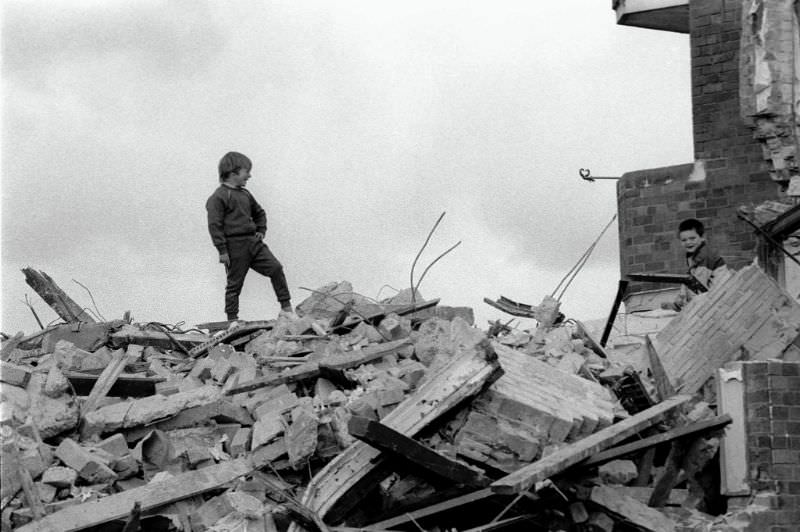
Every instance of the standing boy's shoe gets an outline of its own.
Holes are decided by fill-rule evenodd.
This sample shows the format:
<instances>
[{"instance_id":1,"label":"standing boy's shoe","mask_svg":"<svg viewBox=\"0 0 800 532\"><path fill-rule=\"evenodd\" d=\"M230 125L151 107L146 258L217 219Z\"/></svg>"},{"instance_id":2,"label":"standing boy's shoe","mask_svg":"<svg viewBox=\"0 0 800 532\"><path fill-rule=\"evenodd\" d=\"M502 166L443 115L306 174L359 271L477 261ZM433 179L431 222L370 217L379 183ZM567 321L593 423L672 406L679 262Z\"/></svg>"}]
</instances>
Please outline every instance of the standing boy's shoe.
<instances>
[{"instance_id":1,"label":"standing boy's shoe","mask_svg":"<svg viewBox=\"0 0 800 532\"><path fill-rule=\"evenodd\" d=\"M283 309L279 312L278 316L279 320L280 318L284 318L288 319L292 321L299 319L299 318L295 312L290 308L288 309Z\"/></svg>"}]
</instances>

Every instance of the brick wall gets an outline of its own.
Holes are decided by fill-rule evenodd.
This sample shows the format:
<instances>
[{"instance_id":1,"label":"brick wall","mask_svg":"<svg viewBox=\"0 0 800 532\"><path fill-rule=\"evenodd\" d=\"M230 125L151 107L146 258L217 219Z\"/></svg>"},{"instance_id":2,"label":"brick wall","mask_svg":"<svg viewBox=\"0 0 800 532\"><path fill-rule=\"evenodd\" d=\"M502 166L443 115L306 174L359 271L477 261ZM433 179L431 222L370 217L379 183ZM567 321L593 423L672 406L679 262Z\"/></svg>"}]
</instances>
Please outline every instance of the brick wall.
<instances>
[{"instance_id":1,"label":"brick wall","mask_svg":"<svg viewBox=\"0 0 800 532\"><path fill-rule=\"evenodd\" d=\"M740 359L743 353L748 360L765 360L771 358L782 358L783 351L794 341L800 331L800 305L787 295L777 284L757 266L750 265L714 285L709 292L694 299L652 339L661 368L652 368L657 377L661 371L673 389L680 389L682 393L695 393L721 367L727 362Z\"/></svg>"},{"instance_id":2,"label":"brick wall","mask_svg":"<svg viewBox=\"0 0 800 532\"><path fill-rule=\"evenodd\" d=\"M753 515L750 530L777 532L796 530L800 522L800 363L793 362L770 361L766 362L751 362L743 364L747 443L748 483L754 491L774 494L770 499L770 510Z\"/></svg>"},{"instance_id":3,"label":"brick wall","mask_svg":"<svg viewBox=\"0 0 800 532\"><path fill-rule=\"evenodd\" d=\"M691 217L700 219L708 228L709 240L731 266L738 268L753 260L757 243L752 228L737 218L736 209L741 205L758 203L778 197L778 188L770 178L761 144L753 138L753 131L741 117L739 94L739 45L742 21L741 2L728 0L691 0L690 5L690 29L694 142L695 159L698 163L630 172L623 175L618 184L621 275L636 272L685 272L684 257L675 233L679 220ZM656 287L637 283L631 286L632 292Z\"/></svg>"}]
</instances>

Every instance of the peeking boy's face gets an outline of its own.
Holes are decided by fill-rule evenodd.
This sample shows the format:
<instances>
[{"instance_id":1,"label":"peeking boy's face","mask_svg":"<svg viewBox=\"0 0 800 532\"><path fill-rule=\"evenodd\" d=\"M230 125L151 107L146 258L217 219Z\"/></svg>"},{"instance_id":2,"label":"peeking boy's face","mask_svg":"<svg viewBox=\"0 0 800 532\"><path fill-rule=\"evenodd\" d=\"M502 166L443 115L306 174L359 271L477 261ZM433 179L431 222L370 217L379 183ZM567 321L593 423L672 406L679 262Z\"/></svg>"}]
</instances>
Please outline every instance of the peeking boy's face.
<instances>
[{"instance_id":1,"label":"peeking boy's face","mask_svg":"<svg viewBox=\"0 0 800 532\"><path fill-rule=\"evenodd\" d=\"M243 168L239 168L238 172L234 173L231 173L227 181L231 185L235 187L245 187L246 183L251 177L250 170Z\"/></svg>"},{"instance_id":2,"label":"peeking boy's face","mask_svg":"<svg viewBox=\"0 0 800 532\"><path fill-rule=\"evenodd\" d=\"M682 244L688 253L692 253L700 247L705 241L705 237L698 234L693 228L692 230L681 231L679 234L679 238Z\"/></svg>"}]
</instances>

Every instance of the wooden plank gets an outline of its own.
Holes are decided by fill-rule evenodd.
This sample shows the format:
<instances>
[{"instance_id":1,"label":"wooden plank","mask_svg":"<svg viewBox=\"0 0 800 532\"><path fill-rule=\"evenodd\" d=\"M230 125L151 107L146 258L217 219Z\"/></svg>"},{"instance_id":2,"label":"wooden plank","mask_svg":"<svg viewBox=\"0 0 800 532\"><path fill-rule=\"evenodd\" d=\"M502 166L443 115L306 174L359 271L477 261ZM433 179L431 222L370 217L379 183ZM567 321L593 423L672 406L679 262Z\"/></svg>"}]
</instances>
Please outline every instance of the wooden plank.
<instances>
[{"instance_id":1,"label":"wooden plank","mask_svg":"<svg viewBox=\"0 0 800 532\"><path fill-rule=\"evenodd\" d=\"M331 356L327 358L319 363L320 368L339 371L359 366L391 354L395 354L399 351L407 346L412 345L410 337L397 340L368 346L359 350L348 351L344 353Z\"/></svg>"},{"instance_id":2,"label":"wooden plank","mask_svg":"<svg viewBox=\"0 0 800 532\"><path fill-rule=\"evenodd\" d=\"M56 313L60 318L69 323L80 322L95 323L96 321L79 305L73 300L45 273L28 267L21 269L26 279L26 283L34 289L37 293Z\"/></svg>"},{"instance_id":3,"label":"wooden plank","mask_svg":"<svg viewBox=\"0 0 800 532\"><path fill-rule=\"evenodd\" d=\"M348 431L354 436L374 447L391 455L410 462L443 478L448 479L455 483L475 487L485 487L491 481L479 471L444 456L423 445L415 440L378 422L359 416L352 416L348 424Z\"/></svg>"},{"instance_id":4,"label":"wooden plank","mask_svg":"<svg viewBox=\"0 0 800 532\"><path fill-rule=\"evenodd\" d=\"M465 399L477 393L501 370L497 361L497 357L489 342L485 339L472 348L461 350L443 365L428 372L424 380L413 394L408 397L383 419L382 423L408 436L412 436ZM333 525L353 506L358 503L364 490L372 487L370 474L385 463L379 451L363 442L358 441L352 444L315 475L305 490L302 502ZM331 512L335 506L338 513Z\"/></svg>"},{"instance_id":5,"label":"wooden plank","mask_svg":"<svg viewBox=\"0 0 800 532\"><path fill-rule=\"evenodd\" d=\"M493 530L497 530L505 527L520 523L524 521L532 520L533 515L528 514L524 515L520 515L492 522L476 527L465 530L464 532L489 532Z\"/></svg>"},{"instance_id":6,"label":"wooden plank","mask_svg":"<svg viewBox=\"0 0 800 532\"><path fill-rule=\"evenodd\" d=\"M645 438L641 440L609 449L599 453L576 465L576 467L584 467L597 465L620 457L635 452L663 443L687 436L707 431L719 429L732 422L731 415L725 414L677 428Z\"/></svg>"},{"instance_id":7,"label":"wooden plank","mask_svg":"<svg viewBox=\"0 0 800 532\"><path fill-rule=\"evenodd\" d=\"M674 395L676 392L669 379L655 349L650 335L645 335L645 347L648 358L649 366L655 383L655 387L659 397L659 399L663 400Z\"/></svg>"},{"instance_id":8,"label":"wooden plank","mask_svg":"<svg viewBox=\"0 0 800 532\"><path fill-rule=\"evenodd\" d=\"M601 506L642 530L653 532L674 532L676 523L658 510L653 509L609 486L597 486L592 489L590 497L592 502Z\"/></svg>"},{"instance_id":9,"label":"wooden plank","mask_svg":"<svg viewBox=\"0 0 800 532\"><path fill-rule=\"evenodd\" d=\"M488 298L484 298L483 301L493 307L504 312L514 316L528 318L535 318L536 313L531 306L514 302L502 296L496 301Z\"/></svg>"},{"instance_id":10,"label":"wooden plank","mask_svg":"<svg viewBox=\"0 0 800 532\"><path fill-rule=\"evenodd\" d=\"M13 436L12 441L5 448L10 451L10 456L6 457L10 460L11 466L15 468L22 488L25 500L26 500L34 518L39 519L45 515L45 509L38 489L31 476L30 472L22 462L19 455L18 440L18 436L12 432Z\"/></svg>"},{"instance_id":11,"label":"wooden plank","mask_svg":"<svg viewBox=\"0 0 800 532\"><path fill-rule=\"evenodd\" d=\"M145 397L155 394L155 387L156 383L165 381L165 377L151 377L128 374L122 374L116 380L108 392L106 396L115 397ZM88 396L96 383L100 378L100 376L77 372L63 372L65 377L69 380L77 395L82 396Z\"/></svg>"},{"instance_id":12,"label":"wooden plank","mask_svg":"<svg viewBox=\"0 0 800 532\"><path fill-rule=\"evenodd\" d=\"M110 335L110 339L115 345L128 344L132 344L157 347L165 349L172 349L176 348L175 341L179 342L183 345L190 348L200 344L208 340L208 336L194 333L167 333L162 331L148 330L139 330L132 326L126 326Z\"/></svg>"},{"instance_id":13,"label":"wooden plank","mask_svg":"<svg viewBox=\"0 0 800 532\"><path fill-rule=\"evenodd\" d=\"M574 443L566 446L540 460L522 468L507 476L494 482L491 487L496 493L507 494L512 494L527 490L536 483L564 470L573 465L615 444L660 421L664 415L690 400L692 395L677 395L620 422L605 428Z\"/></svg>"},{"instance_id":14,"label":"wooden plank","mask_svg":"<svg viewBox=\"0 0 800 532\"><path fill-rule=\"evenodd\" d=\"M669 497L671 489L675 486L683 461L688 449L688 443L680 441L673 441L666 462L666 466L659 477L655 482L653 491L647 505L654 507L660 507L665 505Z\"/></svg>"},{"instance_id":15,"label":"wooden plank","mask_svg":"<svg viewBox=\"0 0 800 532\"><path fill-rule=\"evenodd\" d=\"M252 391L261 388L283 384L287 384L315 378L320 375L320 371L319 364L315 362L309 362L285 370L276 374L271 374L249 381L239 384L229 389L224 393L227 395L235 395L240 393Z\"/></svg>"},{"instance_id":16,"label":"wooden plank","mask_svg":"<svg viewBox=\"0 0 800 532\"><path fill-rule=\"evenodd\" d=\"M719 451L720 475L720 494L728 496L735 496L748 495L751 491L748 482L749 475L747 460L748 448L741 443L747 441L746 424L747 419L744 396L745 386L742 373L742 364L737 362L734 366L719 369L716 376L718 412L730 415L734 420L726 433L726 437L721 439Z\"/></svg>"},{"instance_id":17,"label":"wooden plank","mask_svg":"<svg viewBox=\"0 0 800 532\"><path fill-rule=\"evenodd\" d=\"M97 406L107 395L126 366L127 355L125 350L119 349L113 353L112 358L95 383L87 399L81 407L81 414L82 416L89 412L93 411Z\"/></svg>"},{"instance_id":18,"label":"wooden plank","mask_svg":"<svg viewBox=\"0 0 800 532\"><path fill-rule=\"evenodd\" d=\"M341 334L348 332L357 326L359 323L364 322L372 324L380 320L389 313L394 313L400 316L410 314L436 306L440 300L439 298L423 302L417 302L416 305L408 305L398 308L393 308L391 311L383 310L360 317L350 318L340 325L333 328L332 333Z\"/></svg>"},{"instance_id":19,"label":"wooden plank","mask_svg":"<svg viewBox=\"0 0 800 532\"><path fill-rule=\"evenodd\" d=\"M600 346L605 346L609 337L618 313L619 307L624 297L628 287L628 280L618 280L618 289L603 331L600 342Z\"/></svg>"},{"instance_id":20,"label":"wooden plank","mask_svg":"<svg viewBox=\"0 0 800 532\"><path fill-rule=\"evenodd\" d=\"M246 458L224 462L194 471L185 472L157 483L151 483L97 500L71 506L18 528L16 532L69 532L103 524L113 520L126 518L130 513L134 505L138 501L143 512L212 490L254 470Z\"/></svg>"},{"instance_id":21,"label":"wooden plank","mask_svg":"<svg viewBox=\"0 0 800 532\"><path fill-rule=\"evenodd\" d=\"M190 357L195 358L206 353L215 346L224 343L228 343L236 339L250 334L256 331L271 329L274 326L275 320L262 320L260 321L254 321L244 322L237 326L227 330L226 332L218 336L214 336L201 343L194 346L188 353Z\"/></svg>"}]
</instances>

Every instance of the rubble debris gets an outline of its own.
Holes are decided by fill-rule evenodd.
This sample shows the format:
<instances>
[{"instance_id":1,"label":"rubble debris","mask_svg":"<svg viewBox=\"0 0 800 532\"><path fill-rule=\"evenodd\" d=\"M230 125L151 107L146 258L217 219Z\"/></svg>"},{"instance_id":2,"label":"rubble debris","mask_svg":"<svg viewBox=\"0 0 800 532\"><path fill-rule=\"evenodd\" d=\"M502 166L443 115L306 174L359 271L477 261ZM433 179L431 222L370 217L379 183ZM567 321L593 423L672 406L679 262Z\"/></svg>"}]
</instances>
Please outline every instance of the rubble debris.
<instances>
[{"instance_id":1,"label":"rubble debris","mask_svg":"<svg viewBox=\"0 0 800 532\"><path fill-rule=\"evenodd\" d=\"M247 460L232 460L194 471L189 471L180 475L167 477L157 481L152 481L146 485L108 496L98 500L71 506L32 522L19 528L19 532L71 532L98 525L127 517L136 502L140 504L141 510L145 511L215 489L252 471L252 467Z\"/></svg>"},{"instance_id":2,"label":"rubble debris","mask_svg":"<svg viewBox=\"0 0 800 532\"><path fill-rule=\"evenodd\" d=\"M730 415L725 414L702 421L686 425L664 432L627 444L618 446L596 454L590 458L580 463L581 466L587 466L600 464L656 445L691 435L719 429L731 423L732 419Z\"/></svg>"},{"instance_id":3,"label":"rubble debris","mask_svg":"<svg viewBox=\"0 0 800 532\"><path fill-rule=\"evenodd\" d=\"M750 492L740 450L744 417L739 374L732 365L718 372L718 404L701 402L701 393L673 395L688 388L670 374L669 356L657 340L649 356L652 375L628 360L632 352L597 343L586 324L565 317L547 299L536 312L541 319L531 331L506 325L481 332L455 311L449 320L419 308L435 304L402 291L394 302L377 304L335 283L328 290L344 303L331 302L322 288L306 314L258 322L203 324L206 331L186 333L165 325L109 322L56 325L29 337L18 335L2 343L2 530L75 530L114 523L130 531L163 525L172 530L308 530L314 532L394 529L422 521L425 529L489 530L533 521L557 529L612 530L627 527L649 530L743 519L751 512L735 506L723 518L705 514L710 487L706 475L720 448L723 492L744 496ZM779 306L745 343L748 357L774 356L793 341L794 311ZM681 335L708 334L709 321L686 322L679 313L670 325ZM20 467L7 465L12 433ZM730 323L751 303L728 309ZM677 449L664 460L671 444Z\"/></svg>"},{"instance_id":4,"label":"rubble debris","mask_svg":"<svg viewBox=\"0 0 800 532\"><path fill-rule=\"evenodd\" d=\"M679 395L670 398L642 412L620 422L605 428L557 451L528 466L522 468L493 483L492 488L495 493L517 493L528 489L537 482L541 481L594 454L661 420L663 416L691 399L691 395Z\"/></svg>"},{"instance_id":5,"label":"rubble debris","mask_svg":"<svg viewBox=\"0 0 800 532\"><path fill-rule=\"evenodd\" d=\"M353 416L349 422L348 428L351 434L382 451L388 452L395 456L409 461L424 469L447 479L456 484L461 484L474 487L484 487L488 485L489 479L477 469L452 460L432 450L426 446L390 428L383 424L363 417Z\"/></svg>"},{"instance_id":6,"label":"rubble debris","mask_svg":"<svg viewBox=\"0 0 800 532\"><path fill-rule=\"evenodd\" d=\"M58 315L64 321L70 323L74 322L95 323L95 320L67 295L46 273L28 267L22 269L26 279L26 283L37 292L37 293Z\"/></svg>"},{"instance_id":7,"label":"rubble debris","mask_svg":"<svg viewBox=\"0 0 800 532\"><path fill-rule=\"evenodd\" d=\"M499 371L496 355L487 341L483 339L469 345L469 340L449 360L441 362L436 368L432 366L415 392L382 420L384 424L406 435L413 435L464 399L477 393L489 379ZM301 502L325 519L336 504L348 509L357 501L352 489L368 472L376 467L381 453L363 442L355 442L324 467L311 481ZM351 499L343 503L339 500L347 493ZM336 517L330 517L330 521L336 521Z\"/></svg>"},{"instance_id":8,"label":"rubble debris","mask_svg":"<svg viewBox=\"0 0 800 532\"><path fill-rule=\"evenodd\" d=\"M708 293L696 297L653 339L653 346L670 385L683 393L693 393L699 390L718 368L745 355L746 359L762 360L781 357L783 350L790 346L800 332L800 306L757 266L752 265L739 270L721 283L715 284Z\"/></svg>"},{"instance_id":9,"label":"rubble debris","mask_svg":"<svg viewBox=\"0 0 800 532\"><path fill-rule=\"evenodd\" d=\"M635 499L616 491L615 487L603 486L597 486L592 489L590 499L592 503L599 505L617 515L621 516L625 521L634 525L639 529L654 532L673 532L676 528L676 523L662 513L649 507Z\"/></svg>"},{"instance_id":10,"label":"rubble debris","mask_svg":"<svg viewBox=\"0 0 800 532\"><path fill-rule=\"evenodd\" d=\"M84 415L96 409L98 405L106 396L124 369L126 361L126 352L121 349L114 352L111 359L93 386L89 396L83 404L81 410Z\"/></svg>"}]
</instances>

